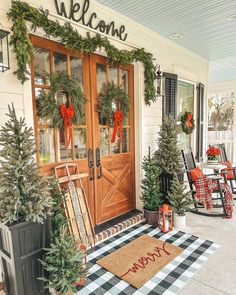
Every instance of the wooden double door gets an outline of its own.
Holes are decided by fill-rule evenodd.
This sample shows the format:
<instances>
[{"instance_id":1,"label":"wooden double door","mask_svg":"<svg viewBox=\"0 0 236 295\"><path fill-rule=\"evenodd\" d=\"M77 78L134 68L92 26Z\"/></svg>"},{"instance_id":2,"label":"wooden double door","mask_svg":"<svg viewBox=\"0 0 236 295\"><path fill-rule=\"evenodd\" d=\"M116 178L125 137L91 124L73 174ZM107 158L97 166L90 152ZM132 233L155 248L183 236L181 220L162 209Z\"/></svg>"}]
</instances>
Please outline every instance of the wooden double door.
<instances>
[{"instance_id":1,"label":"wooden double door","mask_svg":"<svg viewBox=\"0 0 236 295\"><path fill-rule=\"evenodd\" d=\"M92 128L94 157L96 165L95 180L94 182L95 220L97 224L115 217L134 208L135 208L134 172L134 111L133 88L133 66L129 66L124 68L118 67L110 67L107 63L106 58L96 55L90 56L90 76L91 86L92 114ZM111 144L111 139L113 131L112 127L104 125L99 120L97 109L97 101L98 95L102 88L103 84L111 80L120 85L127 91L130 99L130 112L129 117L124 119L124 124L122 130L122 142L119 137L119 132L117 132L116 141ZM101 168L97 162L99 154L101 158Z\"/></svg>"},{"instance_id":2,"label":"wooden double door","mask_svg":"<svg viewBox=\"0 0 236 295\"><path fill-rule=\"evenodd\" d=\"M82 55L77 52L68 51L65 47L55 42L43 39L35 36L31 36L31 40L34 45L34 57L31 67L32 87L35 123L35 131L36 145L38 150L37 159L42 174L51 174L53 167L64 162L74 162L78 163L80 172L87 172L90 176L83 181L87 196L92 218L95 225L99 224L116 217L135 208L135 186L134 157L134 100L133 65L123 67L119 65L109 65L106 58L95 54L89 55ZM73 126L73 133L70 144L66 149L63 137L63 132L54 128L47 122L42 122L37 116L37 108L40 91L50 89L50 85L45 84L41 77L44 71L52 72L59 71L66 71L73 79L77 80L82 86L87 99L86 104L86 121L84 125L77 126ZM128 117L124 119L122 133L122 140L120 140L118 131L115 143L111 143L113 128L99 121L98 110L98 97L103 85L109 81L113 81L125 89L130 99L130 112Z\"/></svg>"}]
</instances>

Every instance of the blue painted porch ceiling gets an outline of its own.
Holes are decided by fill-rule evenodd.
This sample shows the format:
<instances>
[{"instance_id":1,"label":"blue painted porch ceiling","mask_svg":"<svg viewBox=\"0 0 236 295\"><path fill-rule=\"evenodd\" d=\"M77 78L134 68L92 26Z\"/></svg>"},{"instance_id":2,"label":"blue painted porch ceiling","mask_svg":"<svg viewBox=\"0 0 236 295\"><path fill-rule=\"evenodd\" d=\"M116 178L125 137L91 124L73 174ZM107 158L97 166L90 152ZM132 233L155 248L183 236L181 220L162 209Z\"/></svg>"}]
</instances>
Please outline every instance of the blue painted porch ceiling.
<instances>
[{"instance_id":1,"label":"blue painted porch ceiling","mask_svg":"<svg viewBox=\"0 0 236 295\"><path fill-rule=\"evenodd\" d=\"M170 39L171 34L176 33L182 33L184 37L173 41L200 55L210 61L210 69L215 69L215 65L223 67L227 72L231 71L233 65L235 73L236 65L236 20L228 22L227 17L236 13L236 0L145 0L98 0L96 1L130 18L148 28Z\"/></svg>"}]
</instances>

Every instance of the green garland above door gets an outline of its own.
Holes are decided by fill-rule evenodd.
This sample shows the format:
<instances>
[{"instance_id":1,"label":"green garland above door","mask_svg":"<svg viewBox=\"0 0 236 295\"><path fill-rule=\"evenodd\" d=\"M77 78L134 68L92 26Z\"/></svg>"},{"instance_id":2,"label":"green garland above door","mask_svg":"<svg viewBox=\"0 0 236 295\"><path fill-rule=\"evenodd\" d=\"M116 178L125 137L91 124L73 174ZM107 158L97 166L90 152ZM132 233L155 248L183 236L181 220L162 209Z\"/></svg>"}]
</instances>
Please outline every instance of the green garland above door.
<instances>
[{"instance_id":1,"label":"green garland above door","mask_svg":"<svg viewBox=\"0 0 236 295\"><path fill-rule=\"evenodd\" d=\"M22 84L27 80L29 73L27 67L33 55L33 47L28 35L29 31L27 27L27 21L31 23L31 29L35 32L37 28L41 28L44 30L46 37L58 38L68 49L76 50L87 53L92 53L103 47L106 51L109 63L119 63L123 65L129 64L135 61L139 61L143 63L144 67L145 87L145 102L148 106L152 102L156 102L156 92L154 84L156 68L154 64L153 55L147 52L143 48L130 51L124 50L119 50L110 43L107 38L103 38L98 34L93 37L91 37L89 33L85 38L80 35L77 30L73 28L71 24L67 21L64 25L60 25L58 21L53 21L48 18L48 10L39 9L39 10L31 6L27 3L19 0L13 0L12 5L7 15L13 22L12 28L11 45L13 45L13 51L16 55L18 68L15 73Z\"/></svg>"}]
</instances>

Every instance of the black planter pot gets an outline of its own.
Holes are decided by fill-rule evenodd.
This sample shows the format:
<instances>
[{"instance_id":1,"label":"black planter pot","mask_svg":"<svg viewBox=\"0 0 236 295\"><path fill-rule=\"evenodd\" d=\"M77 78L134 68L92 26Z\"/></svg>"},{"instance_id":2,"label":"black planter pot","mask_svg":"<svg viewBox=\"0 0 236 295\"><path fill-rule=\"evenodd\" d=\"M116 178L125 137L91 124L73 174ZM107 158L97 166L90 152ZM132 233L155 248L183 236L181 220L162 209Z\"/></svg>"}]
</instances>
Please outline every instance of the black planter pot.
<instances>
[{"instance_id":1,"label":"black planter pot","mask_svg":"<svg viewBox=\"0 0 236 295\"><path fill-rule=\"evenodd\" d=\"M160 191L162 194L162 202L166 204L170 205L170 203L167 197L168 195L168 191L170 191L172 183L174 178L174 174L162 172L160 175ZM184 178L184 172L181 172L177 174L177 176L180 182L183 182Z\"/></svg>"},{"instance_id":2,"label":"black planter pot","mask_svg":"<svg viewBox=\"0 0 236 295\"><path fill-rule=\"evenodd\" d=\"M146 218L146 223L150 225L158 225L158 210L153 211L145 209L146 208L143 208L144 214L145 220Z\"/></svg>"},{"instance_id":3,"label":"black planter pot","mask_svg":"<svg viewBox=\"0 0 236 295\"><path fill-rule=\"evenodd\" d=\"M48 247L50 242L51 221L49 217L44 224L29 222L24 222L10 226L0 223L0 249L1 268L3 272L5 291L7 295L44 295L49 294L48 290L44 289L44 283L36 278L44 276L44 272L38 259L43 259L44 252L43 248Z\"/></svg>"}]
</instances>

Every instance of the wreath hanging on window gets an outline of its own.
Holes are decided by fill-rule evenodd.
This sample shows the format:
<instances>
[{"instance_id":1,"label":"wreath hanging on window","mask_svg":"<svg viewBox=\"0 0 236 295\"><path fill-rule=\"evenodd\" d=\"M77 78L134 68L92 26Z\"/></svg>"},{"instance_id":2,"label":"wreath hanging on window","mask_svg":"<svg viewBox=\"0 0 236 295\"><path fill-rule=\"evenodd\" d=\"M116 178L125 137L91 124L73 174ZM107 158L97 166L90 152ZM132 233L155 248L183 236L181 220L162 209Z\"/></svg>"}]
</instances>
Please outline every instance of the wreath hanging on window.
<instances>
[{"instance_id":1,"label":"wreath hanging on window","mask_svg":"<svg viewBox=\"0 0 236 295\"><path fill-rule=\"evenodd\" d=\"M191 134L193 131L195 127L195 122L193 118L193 114L190 112L186 111L181 117L181 123L182 131L187 134Z\"/></svg>"},{"instance_id":2,"label":"wreath hanging on window","mask_svg":"<svg viewBox=\"0 0 236 295\"><path fill-rule=\"evenodd\" d=\"M114 142L116 137L118 127L120 131L120 141L122 141L122 121L128 116L130 107L130 100L124 89L118 86L113 81L108 83L104 83L101 91L98 97L98 110L100 122L105 125L109 125L114 127L114 129L111 142Z\"/></svg>"},{"instance_id":3,"label":"wreath hanging on window","mask_svg":"<svg viewBox=\"0 0 236 295\"><path fill-rule=\"evenodd\" d=\"M86 99L84 94L79 84L72 79L68 77L68 75L63 72L56 72L58 73L49 74L45 73L43 78L44 82L49 81L50 90L45 89L41 91L38 101L37 106L37 114L41 119L45 119L49 121L52 126L60 129L64 128L65 136L66 148L70 142L71 129L72 124L77 125L84 124L85 120L85 105ZM60 92L66 95L66 101L63 101L58 98L57 97ZM68 133L69 128L70 132Z\"/></svg>"}]
</instances>

